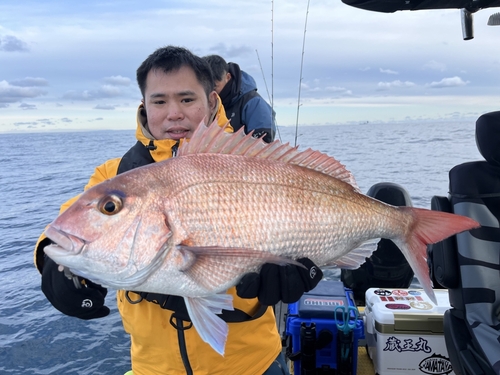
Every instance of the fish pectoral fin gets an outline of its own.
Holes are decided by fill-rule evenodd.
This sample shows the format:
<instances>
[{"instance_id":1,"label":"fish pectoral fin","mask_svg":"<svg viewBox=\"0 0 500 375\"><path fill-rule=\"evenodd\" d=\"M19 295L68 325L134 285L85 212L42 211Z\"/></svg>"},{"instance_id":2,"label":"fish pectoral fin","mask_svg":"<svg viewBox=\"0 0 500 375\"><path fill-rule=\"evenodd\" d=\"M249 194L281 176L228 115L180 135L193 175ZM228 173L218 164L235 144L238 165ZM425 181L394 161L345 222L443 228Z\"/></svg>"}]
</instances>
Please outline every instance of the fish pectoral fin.
<instances>
[{"instance_id":1,"label":"fish pectoral fin","mask_svg":"<svg viewBox=\"0 0 500 375\"><path fill-rule=\"evenodd\" d=\"M236 278L244 273L255 271L264 263L272 263L280 265L292 264L304 267L302 264L294 260L271 254L263 251L244 248L227 248L211 246L212 247L199 247L180 245L177 248L183 261L179 269L208 291L213 291L221 285Z\"/></svg>"},{"instance_id":2,"label":"fish pectoral fin","mask_svg":"<svg viewBox=\"0 0 500 375\"><path fill-rule=\"evenodd\" d=\"M223 356L229 328L226 322L216 315L222 313L222 310L234 310L232 300L232 296L228 294L216 294L216 295L200 298L196 298L184 297L186 307L193 325L203 341L207 343L218 353Z\"/></svg>"},{"instance_id":3,"label":"fish pectoral fin","mask_svg":"<svg viewBox=\"0 0 500 375\"><path fill-rule=\"evenodd\" d=\"M352 251L330 263L326 266L335 266L339 268L346 269L356 269L364 263L366 262L366 258L369 258L371 255L377 248L378 243L381 239L374 239L363 243Z\"/></svg>"}]
</instances>

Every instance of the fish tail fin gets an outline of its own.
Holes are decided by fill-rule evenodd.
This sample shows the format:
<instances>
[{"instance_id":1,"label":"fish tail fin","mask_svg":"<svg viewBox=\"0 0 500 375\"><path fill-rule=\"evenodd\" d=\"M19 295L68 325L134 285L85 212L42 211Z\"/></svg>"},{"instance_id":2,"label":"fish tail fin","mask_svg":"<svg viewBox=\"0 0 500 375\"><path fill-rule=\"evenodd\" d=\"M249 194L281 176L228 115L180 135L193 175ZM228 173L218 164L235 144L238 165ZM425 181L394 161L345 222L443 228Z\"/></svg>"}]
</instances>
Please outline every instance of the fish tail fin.
<instances>
[{"instance_id":1,"label":"fish tail fin","mask_svg":"<svg viewBox=\"0 0 500 375\"><path fill-rule=\"evenodd\" d=\"M438 211L407 207L399 207L403 211L408 211L414 218L411 229L404 238L394 239L394 241L402 251L409 263L425 292L431 299L435 303L437 303L429 273L427 261L427 245L441 241L451 236L464 231L479 227L479 223L472 219L467 217Z\"/></svg>"}]
</instances>

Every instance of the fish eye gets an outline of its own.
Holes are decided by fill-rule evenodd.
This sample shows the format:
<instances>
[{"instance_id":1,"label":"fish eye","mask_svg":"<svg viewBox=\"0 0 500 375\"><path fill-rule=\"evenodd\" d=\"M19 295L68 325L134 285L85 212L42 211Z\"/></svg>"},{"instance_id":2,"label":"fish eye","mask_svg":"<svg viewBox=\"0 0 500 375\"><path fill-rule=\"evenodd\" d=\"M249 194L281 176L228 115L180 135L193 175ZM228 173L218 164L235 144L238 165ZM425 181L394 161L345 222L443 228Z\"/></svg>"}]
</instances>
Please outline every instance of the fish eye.
<instances>
[{"instance_id":1,"label":"fish eye","mask_svg":"<svg viewBox=\"0 0 500 375\"><path fill-rule=\"evenodd\" d=\"M123 204L122 198L116 195L107 195L98 202L98 208L100 212L106 215L113 215L121 211Z\"/></svg>"}]
</instances>

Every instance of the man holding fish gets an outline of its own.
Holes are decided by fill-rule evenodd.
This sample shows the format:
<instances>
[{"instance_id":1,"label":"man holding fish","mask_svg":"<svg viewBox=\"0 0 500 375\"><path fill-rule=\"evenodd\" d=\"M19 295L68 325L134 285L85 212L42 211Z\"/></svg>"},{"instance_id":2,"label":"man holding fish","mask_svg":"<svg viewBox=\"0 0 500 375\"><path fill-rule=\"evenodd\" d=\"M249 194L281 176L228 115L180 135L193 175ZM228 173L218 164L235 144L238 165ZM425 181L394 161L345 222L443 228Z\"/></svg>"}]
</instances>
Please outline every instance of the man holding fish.
<instances>
[{"instance_id":1,"label":"man holding fish","mask_svg":"<svg viewBox=\"0 0 500 375\"><path fill-rule=\"evenodd\" d=\"M305 292L313 288L322 278L321 270L305 257L295 260L285 260L275 256L260 256L258 267L245 269L238 279L237 288L230 284L213 295L191 296L187 290L189 283L166 272L164 276L179 284L179 290L158 288L148 280L167 264L182 265L176 270L189 275L194 261L213 254L223 260L225 255L220 242L202 246L193 238L184 238L176 244L180 252L171 251L168 245L177 234L169 218L151 212L135 215L134 223L120 222L115 229L92 217L89 222L72 214L74 209L84 214L76 197L61 206L61 212L73 217L64 229L50 225L35 247L35 263L42 276L42 290L54 307L65 314L83 319L99 318L110 314L104 302L108 286L117 289L117 302L125 329L131 336L132 374L258 374L275 375L288 373L281 353L282 347L271 306L279 301L294 302ZM214 88L214 82L207 63L184 48L170 46L159 49L149 56L137 70L137 79L143 98L137 114L136 144L121 158L110 160L97 168L86 187L86 191L102 182L133 169L172 158L193 135L200 123L217 123L223 132L230 132L224 110ZM117 212L129 210L129 197L121 189L128 188L124 185L116 189L106 190L105 199L94 199L88 207L105 219L114 219ZM79 267L67 263L57 255L61 249L93 258L96 264ZM163 204L155 196L154 186L161 181L131 181L131 186L138 182L150 202L137 202L142 208L151 203L157 206ZM107 271L97 263L109 255L116 270L110 280L105 275ZM243 258L256 256L256 250L233 246L233 252L241 249ZM225 269L213 268L210 273L216 278L225 273ZM229 192L235 201L240 200L238 191ZM201 211L210 213L209 203ZM92 242L100 249L93 253ZM148 217L149 215L159 217L159 221ZM178 172L189 175L189 170ZM193 193L191 200L199 198ZM208 133L207 142L212 138Z\"/></svg>"},{"instance_id":2,"label":"man holding fish","mask_svg":"<svg viewBox=\"0 0 500 375\"><path fill-rule=\"evenodd\" d=\"M374 250L380 237L392 240L404 254L425 292L436 302L426 260L427 245L480 225L468 217L411 207L397 207L385 204L361 193L351 173L334 158L310 149L304 151L276 141L269 144L241 130L233 134L216 116L218 101L209 67L197 57L173 46L153 53L139 68L137 75L144 101L138 112L137 144L120 160L112 160L97 169L85 191L48 226L37 247L36 262L42 273L42 289L55 308L76 316L74 303L68 310L66 304L80 290L68 281L62 289L64 275L58 271L57 264L94 283L118 289L118 305L126 331L131 334L133 374L279 374L283 368L275 359L280 359L281 346L272 311L264 306L281 299L288 303L316 285L322 273L315 265L357 269ZM105 290L89 283L99 295L96 316L106 315L102 305ZM94 304L80 299L80 310ZM255 299L244 299L237 296L258 297L264 307Z\"/></svg>"}]
</instances>

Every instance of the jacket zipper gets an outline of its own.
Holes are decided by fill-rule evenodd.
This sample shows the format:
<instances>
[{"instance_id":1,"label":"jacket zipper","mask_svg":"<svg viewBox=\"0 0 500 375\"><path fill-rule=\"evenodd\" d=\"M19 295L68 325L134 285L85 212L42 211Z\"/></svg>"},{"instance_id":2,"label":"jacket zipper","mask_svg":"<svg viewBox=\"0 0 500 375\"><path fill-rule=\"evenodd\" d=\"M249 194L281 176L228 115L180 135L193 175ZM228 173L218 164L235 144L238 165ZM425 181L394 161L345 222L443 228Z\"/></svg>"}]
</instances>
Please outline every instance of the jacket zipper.
<instances>
[{"instance_id":1,"label":"jacket zipper","mask_svg":"<svg viewBox=\"0 0 500 375\"><path fill-rule=\"evenodd\" d=\"M177 155L178 149L180 142L181 141L177 141L177 143L172 146L172 157L176 157Z\"/></svg>"}]
</instances>

